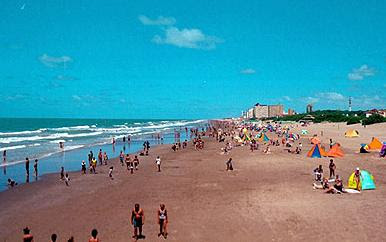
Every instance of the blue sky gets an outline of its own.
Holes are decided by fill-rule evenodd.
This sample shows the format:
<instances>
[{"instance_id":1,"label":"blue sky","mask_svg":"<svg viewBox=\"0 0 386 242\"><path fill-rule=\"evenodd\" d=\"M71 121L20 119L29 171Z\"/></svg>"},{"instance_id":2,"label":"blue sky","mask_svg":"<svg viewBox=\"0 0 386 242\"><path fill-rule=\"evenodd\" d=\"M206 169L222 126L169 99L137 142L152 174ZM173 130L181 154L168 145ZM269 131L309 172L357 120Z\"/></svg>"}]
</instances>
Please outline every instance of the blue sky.
<instances>
[{"instance_id":1,"label":"blue sky","mask_svg":"<svg viewBox=\"0 0 386 242\"><path fill-rule=\"evenodd\" d=\"M59 0L15 0L0 2L0 117L75 117L106 118L214 118L236 116L256 102L271 104L281 103L302 113L307 103L313 103L316 109L347 109L348 97L353 96L353 109L385 108L386 94L386 1L320 1L298 0L290 4L286 1L214 1L196 0L174 1L146 0L138 1L116 0L109 1Z\"/></svg>"}]
</instances>

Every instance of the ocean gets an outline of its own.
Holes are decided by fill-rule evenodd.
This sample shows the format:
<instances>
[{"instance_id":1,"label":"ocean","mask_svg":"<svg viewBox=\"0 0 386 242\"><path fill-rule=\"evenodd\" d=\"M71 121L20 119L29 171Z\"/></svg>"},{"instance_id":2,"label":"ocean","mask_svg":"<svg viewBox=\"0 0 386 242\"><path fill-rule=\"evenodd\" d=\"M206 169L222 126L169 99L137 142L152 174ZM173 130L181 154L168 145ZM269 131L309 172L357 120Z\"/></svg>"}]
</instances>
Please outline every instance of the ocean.
<instances>
[{"instance_id":1,"label":"ocean","mask_svg":"<svg viewBox=\"0 0 386 242\"><path fill-rule=\"evenodd\" d=\"M1 153L0 172L0 191L7 189L7 179L10 178L20 183L24 183L26 179L25 170L25 158L28 157L30 161L30 181L34 181L33 170L33 166L35 158L39 160L38 164L39 176L45 174L59 172L61 166L64 166L66 171L73 171L80 170L81 162L83 160L87 161L87 155L90 150L96 155L101 148L110 158L118 156L120 151L123 150L127 153L135 152L141 149L144 141L147 140L153 145L159 144L158 134L163 138L163 143L170 143L174 142L174 134L175 130L181 130L181 139L189 139L191 134L185 132L185 126L189 129L193 127L202 128L206 126L208 122L205 120L160 120L106 119L58 119L46 118L42 119L28 118L0 118L0 149ZM59 147L60 142L64 143L64 148ZM113 137L116 141L116 145L112 145ZM131 143L127 142L128 135L131 139ZM2 156L6 150L6 159ZM127 137L125 142L123 142L123 137Z\"/></svg>"}]
</instances>

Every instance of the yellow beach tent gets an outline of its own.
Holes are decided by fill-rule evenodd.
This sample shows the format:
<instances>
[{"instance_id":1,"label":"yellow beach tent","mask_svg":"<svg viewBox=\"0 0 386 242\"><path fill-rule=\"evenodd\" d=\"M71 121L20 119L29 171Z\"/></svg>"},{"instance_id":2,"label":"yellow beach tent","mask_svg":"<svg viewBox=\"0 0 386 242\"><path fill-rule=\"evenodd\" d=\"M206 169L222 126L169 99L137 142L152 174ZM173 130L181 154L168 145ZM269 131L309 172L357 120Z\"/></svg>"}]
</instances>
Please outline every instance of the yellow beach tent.
<instances>
[{"instance_id":1,"label":"yellow beach tent","mask_svg":"<svg viewBox=\"0 0 386 242\"><path fill-rule=\"evenodd\" d=\"M349 130L345 132L345 137L351 138L355 137L359 137L359 132L356 130Z\"/></svg>"}]
</instances>

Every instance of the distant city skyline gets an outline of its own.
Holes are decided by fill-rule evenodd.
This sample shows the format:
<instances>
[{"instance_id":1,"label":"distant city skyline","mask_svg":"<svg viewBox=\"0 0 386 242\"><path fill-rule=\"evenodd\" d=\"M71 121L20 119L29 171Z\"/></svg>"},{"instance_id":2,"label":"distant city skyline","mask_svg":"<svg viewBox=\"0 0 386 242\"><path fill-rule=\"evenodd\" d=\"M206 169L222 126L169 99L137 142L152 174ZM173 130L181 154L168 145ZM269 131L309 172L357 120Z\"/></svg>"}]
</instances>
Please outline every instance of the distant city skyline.
<instances>
[{"instance_id":1,"label":"distant city skyline","mask_svg":"<svg viewBox=\"0 0 386 242\"><path fill-rule=\"evenodd\" d=\"M113 1L55 0L16 0L0 2L0 89L0 117L120 118L185 119L200 119L238 116L257 102L269 104L284 104L284 110L293 109L297 112L304 112L307 104L312 104L314 110L325 109L347 110L350 96L352 100L352 110L379 108L385 108L386 94L386 3L372 0L364 2L314 2L300 0L290 4L286 1L196 1L154 1L146 0L137 2L118 0Z\"/></svg>"}]
</instances>

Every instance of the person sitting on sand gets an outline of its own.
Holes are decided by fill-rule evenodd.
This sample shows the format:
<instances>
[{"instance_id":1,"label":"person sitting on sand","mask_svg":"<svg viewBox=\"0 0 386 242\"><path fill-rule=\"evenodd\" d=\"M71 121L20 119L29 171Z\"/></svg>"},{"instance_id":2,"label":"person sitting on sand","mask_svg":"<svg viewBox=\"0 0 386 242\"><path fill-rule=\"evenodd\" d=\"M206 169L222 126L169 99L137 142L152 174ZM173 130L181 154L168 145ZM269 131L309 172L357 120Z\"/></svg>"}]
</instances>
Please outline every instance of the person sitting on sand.
<instances>
[{"instance_id":1,"label":"person sitting on sand","mask_svg":"<svg viewBox=\"0 0 386 242\"><path fill-rule=\"evenodd\" d=\"M323 170L322 165L318 165L320 166L314 169L315 181L322 181L323 174Z\"/></svg>"},{"instance_id":2,"label":"person sitting on sand","mask_svg":"<svg viewBox=\"0 0 386 242\"><path fill-rule=\"evenodd\" d=\"M8 179L8 185L9 187L13 187L17 185L17 183L13 180L9 178Z\"/></svg>"},{"instance_id":3,"label":"person sitting on sand","mask_svg":"<svg viewBox=\"0 0 386 242\"><path fill-rule=\"evenodd\" d=\"M343 183L339 176L340 175L336 175L334 187L337 191L344 193L345 192L344 190Z\"/></svg>"},{"instance_id":4,"label":"person sitting on sand","mask_svg":"<svg viewBox=\"0 0 386 242\"><path fill-rule=\"evenodd\" d=\"M158 223L160 227L160 231L158 235L158 237L162 235L166 240L167 236L167 228L168 218L167 211L164 204L160 204L160 207L158 211Z\"/></svg>"},{"instance_id":5,"label":"person sitting on sand","mask_svg":"<svg viewBox=\"0 0 386 242\"><path fill-rule=\"evenodd\" d=\"M267 154L271 154L270 148L269 145L263 150L263 153Z\"/></svg>"},{"instance_id":6,"label":"person sitting on sand","mask_svg":"<svg viewBox=\"0 0 386 242\"><path fill-rule=\"evenodd\" d=\"M23 229L23 242L32 242L34 241L33 236L30 232L30 229L27 227Z\"/></svg>"},{"instance_id":7,"label":"person sitting on sand","mask_svg":"<svg viewBox=\"0 0 386 242\"><path fill-rule=\"evenodd\" d=\"M93 229L91 232L91 239L90 237L89 242L100 242L100 241L97 237L98 233L97 229Z\"/></svg>"},{"instance_id":8,"label":"person sitting on sand","mask_svg":"<svg viewBox=\"0 0 386 242\"><path fill-rule=\"evenodd\" d=\"M134 228L133 235L132 237L136 239L144 238L144 236L142 234L142 229L145 219L144 212L140 206L139 204L135 204L135 206L133 210L132 211L131 220L131 224L132 224Z\"/></svg>"}]
</instances>

